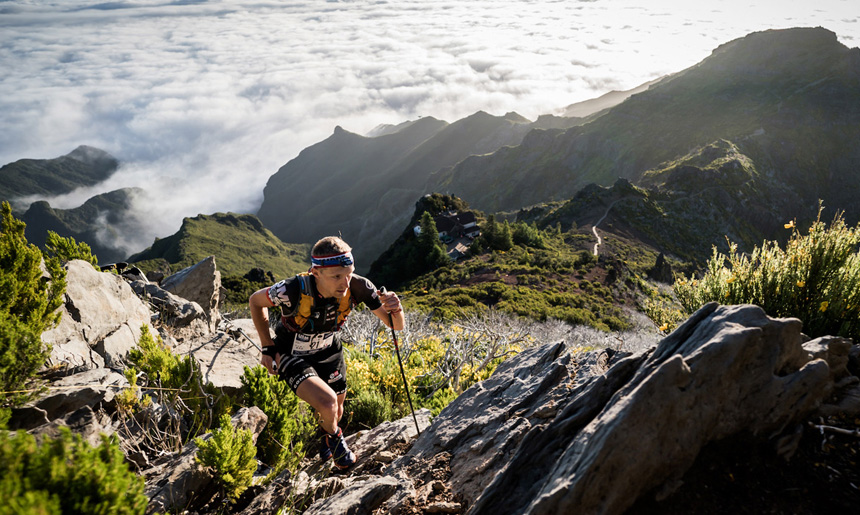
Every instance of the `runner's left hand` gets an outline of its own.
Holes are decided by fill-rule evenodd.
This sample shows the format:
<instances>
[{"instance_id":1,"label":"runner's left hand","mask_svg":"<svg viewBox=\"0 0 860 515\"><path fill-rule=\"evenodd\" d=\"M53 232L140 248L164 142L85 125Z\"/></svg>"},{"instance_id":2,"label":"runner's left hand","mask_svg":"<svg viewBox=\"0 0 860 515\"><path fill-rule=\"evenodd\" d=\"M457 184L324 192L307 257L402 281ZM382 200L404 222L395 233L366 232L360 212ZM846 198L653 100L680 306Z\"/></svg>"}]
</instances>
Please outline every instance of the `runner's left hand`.
<instances>
[{"instance_id":1,"label":"runner's left hand","mask_svg":"<svg viewBox=\"0 0 860 515\"><path fill-rule=\"evenodd\" d=\"M384 309L388 312L392 314L398 313L402 310L402 306L400 300L395 292L385 291L379 291L378 295Z\"/></svg>"}]
</instances>

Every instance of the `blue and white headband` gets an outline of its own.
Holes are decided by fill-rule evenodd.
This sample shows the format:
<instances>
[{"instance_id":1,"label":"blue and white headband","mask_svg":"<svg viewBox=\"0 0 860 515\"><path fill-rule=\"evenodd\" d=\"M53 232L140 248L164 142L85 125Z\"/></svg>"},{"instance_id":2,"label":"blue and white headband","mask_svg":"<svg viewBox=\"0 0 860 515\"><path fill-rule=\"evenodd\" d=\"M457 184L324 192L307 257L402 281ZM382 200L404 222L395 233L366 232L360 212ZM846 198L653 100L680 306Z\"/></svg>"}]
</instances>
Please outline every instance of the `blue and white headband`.
<instances>
[{"instance_id":1,"label":"blue and white headband","mask_svg":"<svg viewBox=\"0 0 860 515\"><path fill-rule=\"evenodd\" d=\"M351 252L352 251L334 255L322 256L311 256L312 268L323 268L341 266L345 266L343 267L354 265L354 260Z\"/></svg>"}]
</instances>

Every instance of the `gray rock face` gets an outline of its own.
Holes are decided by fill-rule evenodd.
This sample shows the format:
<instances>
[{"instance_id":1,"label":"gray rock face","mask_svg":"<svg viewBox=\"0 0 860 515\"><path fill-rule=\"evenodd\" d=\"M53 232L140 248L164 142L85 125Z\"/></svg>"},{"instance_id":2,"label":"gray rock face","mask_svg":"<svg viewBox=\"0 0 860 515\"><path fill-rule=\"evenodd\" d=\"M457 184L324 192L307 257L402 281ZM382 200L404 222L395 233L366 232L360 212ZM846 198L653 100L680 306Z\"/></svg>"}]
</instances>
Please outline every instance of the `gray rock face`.
<instances>
[{"instance_id":1,"label":"gray rock face","mask_svg":"<svg viewBox=\"0 0 860 515\"><path fill-rule=\"evenodd\" d=\"M101 412L96 412L89 406L83 406L77 410L30 431L32 434L39 435L54 439L58 438L60 433L60 427L68 427L73 433L78 434L88 443L93 446L98 446L102 441L102 436L113 434L116 430L116 423L108 416Z\"/></svg>"},{"instance_id":2,"label":"gray rock face","mask_svg":"<svg viewBox=\"0 0 860 515\"><path fill-rule=\"evenodd\" d=\"M47 366L63 365L72 370L83 370L104 367L119 368L128 351L136 345L139 338L141 325L150 325L150 311L122 278L112 274L97 271L87 262L76 260L66 264L68 283L60 322L58 326L42 334L42 340L54 346Z\"/></svg>"},{"instance_id":3,"label":"gray rock face","mask_svg":"<svg viewBox=\"0 0 860 515\"><path fill-rule=\"evenodd\" d=\"M260 364L261 353L254 345L243 338L237 340L222 332L218 332L207 337L185 340L174 345L173 352L180 355L191 355L199 362L204 381L211 382L214 386L237 389L241 387L241 379L245 366L253 367Z\"/></svg>"},{"instance_id":4,"label":"gray rock face","mask_svg":"<svg viewBox=\"0 0 860 515\"><path fill-rule=\"evenodd\" d=\"M178 296L200 305L209 318L210 330L214 331L220 320L220 315L218 311L221 285L221 273L216 269L215 256L210 256L190 267L186 268L164 279L161 283L162 288Z\"/></svg>"},{"instance_id":5,"label":"gray rock face","mask_svg":"<svg viewBox=\"0 0 860 515\"><path fill-rule=\"evenodd\" d=\"M120 389L128 386L128 382L123 375L106 368L98 368L65 377L51 384L51 390L45 395L34 402L33 406L45 411L48 420L53 420L66 414L77 410L85 406L96 408L112 405L115 395Z\"/></svg>"},{"instance_id":6,"label":"gray rock face","mask_svg":"<svg viewBox=\"0 0 860 515\"><path fill-rule=\"evenodd\" d=\"M522 513L560 513L574 511L585 513L621 513L644 492L662 485L671 492L705 444L743 431L766 438L775 437L811 413L832 389L831 372L825 360L812 360L803 348L800 322L795 319L771 319L755 306L718 307L712 303L701 309L649 354L626 359L601 377L626 376L601 410L590 417L581 417L581 410L591 402L577 395L551 423L528 434L510 463L476 501L471 513L489 513L501 506L500 492L507 492L507 509L515 498L514 511ZM632 376L626 371L631 363L642 360ZM578 391L586 395L593 387L585 385Z\"/></svg>"},{"instance_id":7,"label":"gray rock face","mask_svg":"<svg viewBox=\"0 0 860 515\"><path fill-rule=\"evenodd\" d=\"M705 444L742 432L773 441L784 454L794 452L798 423L813 414L842 385L856 384L849 367L852 346L842 338L826 337L807 342L798 319L770 319L756 306L726 306L706 305L655 348L610 361L596 353L572 356L562 343L531 348L504 362L491 378L472 387L443 410L408 453L386 469L385 475L415 482L416 492L410 502L426 497L417 478L430 476L438 456L450 455L448 486L470 514L497 513L622 513L646 492L671 493ZM344 501L338 505L341 512L362 513L359 503L392 490L376 479L365 487L355 483L326 502ZM393 495L381 503L390 512L402 511L404 501ZM455 509L435 504L433 510Z\"/></svg>"}]
</instances>

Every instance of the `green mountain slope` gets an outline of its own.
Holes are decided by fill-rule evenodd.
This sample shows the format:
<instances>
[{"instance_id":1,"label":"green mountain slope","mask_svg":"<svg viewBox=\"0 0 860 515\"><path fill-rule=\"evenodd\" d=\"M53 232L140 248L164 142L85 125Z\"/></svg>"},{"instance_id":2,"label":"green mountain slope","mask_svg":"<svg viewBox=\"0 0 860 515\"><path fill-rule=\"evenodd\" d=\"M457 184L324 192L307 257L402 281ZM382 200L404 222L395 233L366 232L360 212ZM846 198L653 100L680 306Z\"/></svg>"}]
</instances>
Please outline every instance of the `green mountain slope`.
<instances>
[{"instance_id":1,"label":"green mountain slope","mask_svg":"<svg viewBox=\"0 0 860 515\"><path fill-rule=\"evenodd\" d=\"M466 258L425 273L409 275L409 258L421 244L410 228L424 210L439 211L441 207L418 202L411 222L398 239L373 265L370 276L405 292L408 305L446 316L491 307L538 319L554 318L601 328L624 328L629 321L626 308L639 307L640 300L654 293L643 281L648 277L671 282L673 271L688 274L701 269L715 247L726 253L729 241L750 249L771 234L784 241L791 233L783 227L786 222L776 211L789 211L799 205L799 198L782 183L761 173L753 160L730 141L720 140L696 149L686 155L645 172L640 187L620 178L610 187L590 184L565 201L538 204L518 211L495 213L497 235L503 226L509 237L508 244L488 244L491 220L478 213L482 233ZM462 210L469 209L460 198L433 195L438 198ZM602 239L595 257L595 227ZM798 217L798 225L807 225L813 218Z\"/></svg>"},{"instance_id":2,"label":"green mountain slope","mask_svg":"<svg viewBox=\"0 0 860 515\"><path fill-rule=\"evenodd\" d=\"M94 185L106 179L117 170L118 161L109 154L93 147L80 146L69 154L55 159L23 159L4 165L0 170L0 200L12 200L19 197L33 195L53 196L69 192L79 187Z\"/></svg>"},{"instance_id":3,"label":"green mountain slope","mask_svg":"<svg viewBox=\"0 0 860 515\"><path fill-rule=\"evenodd\" d=\"M860 49L849 49L839 43L832 32L819 28L758 32L723 45L701 63L668 78L608 110L592 122L563 131L532 131L518 147L504 148L489 156L470 157L451 169L440 171L431 178L430 190L454 192L476 208L486 211L510 210L551 200L565 200L590 183L609 186L620 176L638 184L646 171L686 154L692 149L723 139L734 142L740 152L754 160L761 174L783 184L804 203L794 207L814 211L820 197L829 206L860 214L860 199L853 193L860 178L860 95ZM780 212L779 217L797 214Z\"/></svg>"},{"instance_id":4,"label":"green mountain slope","mask_svg":"<svg viewBox=\"0 0 860 515\"><path fill-rule=\"evenodd\" d=\"M228 213L216 213L211 215L201 215L191 218L185 218L179 231L171 236L158 240L149 248L128 258L129 262L135 263L145 270L160 270L170 273L194 264L211 255L215 256L219 271L225 275L244 275L254 267L273 272L275 277L286 277L308 269L311 244L285 244L263 226L259 219L253 215Z\"/></svg>"},{"instance_id":5,"label":"green mountain slope","mask_svg":"<svg viewBox=\"0 0 860 515\"><path fill-rule=\"evenodd\" d=\"M338 128L330 138L306 149L271 177L266 187L259 217L276 235L287 241L312 241L330 234L340 234L354 245L359 269L366 270L372 260L396 238L409 218L413 203L424 194L427 177L440 168L452 166L468 156L492 152L503 146L518 144L526 133L534 127L571 126L580 120L545 116L533 123L513 112L501 117L480 112L451 124L430 118L395 126L380 127L374 133L378 137L361 137Z\"/></svg>"}]
</instances>

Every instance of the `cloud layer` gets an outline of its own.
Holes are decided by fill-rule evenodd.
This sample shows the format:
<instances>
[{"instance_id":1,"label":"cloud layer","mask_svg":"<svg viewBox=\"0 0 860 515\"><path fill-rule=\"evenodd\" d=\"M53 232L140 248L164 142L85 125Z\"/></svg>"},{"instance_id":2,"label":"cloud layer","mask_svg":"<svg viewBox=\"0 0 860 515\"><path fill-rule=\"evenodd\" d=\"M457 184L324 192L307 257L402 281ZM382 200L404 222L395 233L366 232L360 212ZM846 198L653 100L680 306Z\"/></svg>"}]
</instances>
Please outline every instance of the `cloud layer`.
<instances>
[{"instance_id":1,"label":"cloud layer","mask_svg":"<svg viewBox=\"0 0 860 515\"><path fill-rule=\"evenodd\" d=\"M150 245L153 237L174 233L183 217L220 211L255 212L268 177L304 148L327 137L336 125L361 134L382 123L395 123L428 115L453 122L480 109L497 115L514 110L531 119L614 89L626 89L697 63L719 45L753 31L796 26L823 26L835 32L843 43L854 48L860 35L857 12L849 0L781 1L750 6L748 1L714 0L705 8L680 1L433 0L297 1L289 3L263 0L143 0L124 2L0 0L0 165L19 159L59 157L82 143L107 150L125 164L108 184L49 202L58 207L75 207L91 194L134 185L149 191L138 210L148 223L130 247Z\"/></svg>"}]
</instances>

